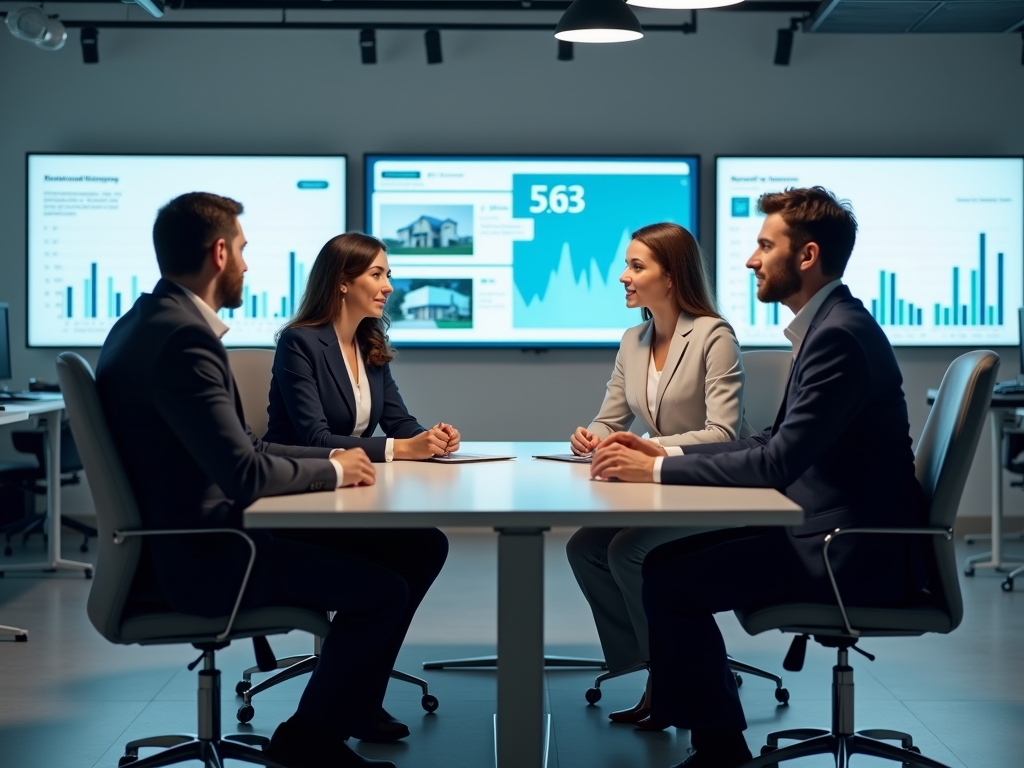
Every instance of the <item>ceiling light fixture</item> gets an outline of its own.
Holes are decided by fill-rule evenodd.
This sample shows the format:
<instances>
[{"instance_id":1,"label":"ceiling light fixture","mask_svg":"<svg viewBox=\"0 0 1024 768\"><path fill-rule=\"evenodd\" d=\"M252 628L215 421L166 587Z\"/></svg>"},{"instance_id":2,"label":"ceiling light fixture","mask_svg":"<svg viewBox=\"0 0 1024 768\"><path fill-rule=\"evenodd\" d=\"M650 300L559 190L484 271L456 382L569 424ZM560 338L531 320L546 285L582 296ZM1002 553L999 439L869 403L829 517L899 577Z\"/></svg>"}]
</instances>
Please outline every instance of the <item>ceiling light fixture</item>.
<instances>
[{"instance_id":1,"label":"ceiling light fixture","mask_svg":"<svg viewBox=\"0 0 1024 768\"><path fill-rule=\"evenodd\" d=\"M365 28L360 31L360 48L362 65L377 64L376 42L375 33L374 28Z\"/></svg>"},{"instance_id":2,"label":"ceiling light fixture","mask_svg":"<svg viewBox=\"0 0 1024 768\"><path fill-rule=\"evenodd\" d=\"M562 40L558 40L557 43L558 47L557 58L560 61L572 61L574 58L574 47L572 42Z\"/></svg>"},{"instance_id":3,"label":"ceiling light fixture","mask_svg":"<svg viewBox=\"0 0 1024 768\"><path fill-rule=\"evenodd\" d=\"M424 35L426 50L427 64L439 64L443 62L441 43L440 31L436 29L428 29Z\"/></svg>"},{"instance_id":4,"label":"ceiling light fixture","mask_svg":"<svg viewBox=\"0 0 1024 768\"><path fill-rule=\"evenodd\" d=\"M625 0L631 6L669 10L699 10L725 7L739 4L744 0Z\"/></svg>"},{"instance_id":5,"label":"ceiling light fixture","mask_svg":"<svg viewBox=\"0 0 1024 768\"><path fill-rule=\"evenodd\" d=\"M49 16L41 9L36 7L24 7L8 13L5 22L9 30L14 37L32 43L37 47L46 50L58 50L66 43L67 33L65 28L58 18Z\"/></svg>"},{"instance_id":6,"label":"ceiling light fixture","mask_svg":"<svg viewBox=\"0 0 1024 768\"><path fill-rule=\"evenodd\" d=\"M798 18L793 18L790 22L788 29L779 29L777 32L777 41L774 60L774 64L780 66L789 66L790 62L795 33L799 28L802 20Z\"/></svg>"},{"instance_id":7,"label":"ceiling light fixture","mask_svg":"<svg viewBox=\"0 0 1024 768\"><path fill-rule=\"evenodd\" d=\"M609 43L633 41L643 37L643 30L636 17L623 0L574 0L561 18L555 30L555 38L569 42L592 43Z\"/></svg>"}]
</instances>

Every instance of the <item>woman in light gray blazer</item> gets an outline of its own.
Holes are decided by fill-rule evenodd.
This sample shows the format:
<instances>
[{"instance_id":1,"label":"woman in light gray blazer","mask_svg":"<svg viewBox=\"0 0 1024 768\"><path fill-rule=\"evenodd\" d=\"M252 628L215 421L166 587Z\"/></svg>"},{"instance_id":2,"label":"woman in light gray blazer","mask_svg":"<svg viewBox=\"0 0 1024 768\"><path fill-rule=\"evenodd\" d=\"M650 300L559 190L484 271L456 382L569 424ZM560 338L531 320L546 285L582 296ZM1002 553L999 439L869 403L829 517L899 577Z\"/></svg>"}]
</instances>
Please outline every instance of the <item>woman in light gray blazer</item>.
<instances>
[{"instance_id":1,"label":"woman in light gray blazer","mask_svg":"<svg viewBox=\"0 0 1024 768\"><path fill-rule=\"evenodd\" d=\"M739 347L731 326L718 315L708 283L702 253L691 233L676 224L664 223L643 227L633 234L626 253L626 268L621 276L627 307L641 307L645 322L624 332L601 410L589 427L579 427L570 438L571 449L579 456L593 452L612 432L628 430L637 417L644 423L650 439L665 445L670 454L682 453L685 445L728 441L744 436L742 398L744 376ZM648 630L642 600L642 564L647 553L656 546L710 528L582 528L570 539L566 551L575 576L591 607L609 669L616 672L649 661ZM649 697L647 693L634 708L610 714L612 721L636 723L639 730L662 730L666 725L649 720Z\"/></svg>"}]
</instances>

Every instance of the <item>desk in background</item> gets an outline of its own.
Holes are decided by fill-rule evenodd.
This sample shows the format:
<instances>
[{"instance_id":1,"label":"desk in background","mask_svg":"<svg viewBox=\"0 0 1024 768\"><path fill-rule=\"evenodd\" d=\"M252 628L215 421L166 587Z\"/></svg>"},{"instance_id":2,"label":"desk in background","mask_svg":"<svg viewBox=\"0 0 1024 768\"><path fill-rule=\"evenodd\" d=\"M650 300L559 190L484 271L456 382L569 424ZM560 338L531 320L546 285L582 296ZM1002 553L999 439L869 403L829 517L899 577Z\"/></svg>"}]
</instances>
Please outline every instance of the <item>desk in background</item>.
<instances>
[{"instance_id":1,"label":"desk in background","mask_svg":"<svg viewBox=\"0 0 1024 768\"><path fill-rule=\"evenodd\" d=\"M20 415L20 419L38 417L47 424L47 491L46 495L48 544L48 560L32 563L0 564L0 577L6 571L36 571L81 570L88 579L92 574L92 564L66 560L61 557L61 474L60 470L61 416L65 407L63 398L32 402L3 402L5 409L0 414Z\"/></svg>"},{"instance_id":2,"label":"desk in background","mask_svg":"<svg viewBox=\"0 0 1024 768\"><path fill-rule=\"evenodd\" d=\"M447 465L431 462L397 462L377 465L377 482L374 486L319 493L272 497L258 500L244 512L245 528L410 528L460 526L493 528L498 534L498 711L495 717L496 761L498 768L540 768L546 764L550 716L543 713L543 533L553 526L790 526L803 522L803 511L774 489L698 487L590 481L589 465L535 460L532 455L566 452L564 443L464 443L464 452L515 455L516 461Z\"/></svg>"},{"instance_id":3,"label":"desk in background","mask_svg":"<svg viewBox=\"0 0 1024 768\"><path fill-rule=\"evenodd\" d=\"M973 576L976 569L1019 569L1024 563L1003 560L1002 546L1003 540L1003 486L1001 454L1001 440L1005 428L1017 426L1017 410L1024 408L1024 394L1005 394L993 393L990 403L991 449L991 529L992 551L966 558L965 575ZM927 394L927 404L933 405L937 394L937 389L928 389ZM1012 579L1008 579L1003 586L1006 591L1012 590Z\"/></svg>"}]
</instances>

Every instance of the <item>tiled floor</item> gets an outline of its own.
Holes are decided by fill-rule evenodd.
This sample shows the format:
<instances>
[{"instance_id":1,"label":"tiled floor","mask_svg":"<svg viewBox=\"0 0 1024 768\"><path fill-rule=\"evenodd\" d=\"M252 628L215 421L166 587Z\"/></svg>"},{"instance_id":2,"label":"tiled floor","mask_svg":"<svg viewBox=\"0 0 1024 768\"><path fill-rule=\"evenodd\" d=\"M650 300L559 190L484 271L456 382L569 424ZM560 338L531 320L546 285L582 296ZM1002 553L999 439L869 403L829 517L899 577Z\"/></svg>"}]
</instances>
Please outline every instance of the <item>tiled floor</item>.
<instances>
[{"instance_id":1,"label":"tiled floor","mask_svg":"<svg viewBox=\"0 0 1024 768\"><path fill-rule=\"evenodd\" d=\"M109 645L89 625L84 608L90 582L71 574L36 576L10 573L0 581L0 622L30 629L29 643L0 643L0 765L9 768L115 767L125 741L143 735L195 731L195 675L184 668L195 656L191 647L126 647ZM858 726L910 730L923 752L956 768L1021 768L1024 758L1024 578L1017 593L1002 593L997 575L982 573L963 581L966 619L952 635L866 641L862 646L879 656L874 663L855 655ZM405 744L356 746L366 755L392 758L400 768L478 768L493 764L494 676L484 670L425 673L442 706L434 716L423 713L418 689L393 681L385 705L414 731ZM688 739L686 731L642 735L607 721L606 712L633 704L644 684L639 675L609 682L599 706L586 706L583 696L594 674L586 671L550 671L546 677L554 746L549 764L556 768L664 768L685 758ZM398 666L416 674L423 660L492 652L495 636L495 538L490 534L451 532L452 555L414 623ZM741 693L750 726L747 741L760 746L767 732L795 726L828 727L832 652L811 644L804 672L784 675L792 697L789 707L777 707L769 683L747 677ZM549 535L546 589L546 630L550 653L597 655L594 624L564 560L565 531ZM233 687L241 670L252 663L251 645L241 642L218 654L223 673L225 729L267 734L293 710L304 679L291 681L256 697L252 728L236 725ZM734 657L778 671L790 639L778 633L749 638L730 615L718 617ZM278 656L310 650L311 638L295 633L272 641ZM42 543L36 538L29 553L18 546L12 561L37 555ZM832 766L830 759L806 759L791 764L808 768ZM69 537L66 555L79 558L77 538ZM867 768L884 763L859 756L852 765ZM1010 549L1024 556L1024 546L1013 544Z\"/></svg>"}]
</instances>

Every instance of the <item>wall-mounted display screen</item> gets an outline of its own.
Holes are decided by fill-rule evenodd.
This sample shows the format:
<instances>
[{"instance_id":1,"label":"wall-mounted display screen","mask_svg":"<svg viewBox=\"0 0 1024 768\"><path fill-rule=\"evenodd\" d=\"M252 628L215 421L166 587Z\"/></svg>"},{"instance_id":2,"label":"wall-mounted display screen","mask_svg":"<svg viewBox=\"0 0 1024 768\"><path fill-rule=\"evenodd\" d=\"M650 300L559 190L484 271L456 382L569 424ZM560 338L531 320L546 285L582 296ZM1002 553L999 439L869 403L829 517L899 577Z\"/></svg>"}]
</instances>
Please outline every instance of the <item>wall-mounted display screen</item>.
<instances>
[{"instance_id":1,"label":"wall-mounted display screen","mask_svg":"<svg viewBox=\"0 0 1024 768\"><path fill-rule=\"evenodd\" d=\"M639 310L628 310L619 280L631 232L644 225L664 221L676 222L696 233L698 186L696 157L366 156L366 230L387 243L395 291L390 300L391 338L398 345L576 346L618 344L624 329L641 321Z\"/></svg>"},{"instance_id":2,"label":"wall-mounted display screen","mask_svg":"<svg viewBox=\"0 0 1024 768\"><path fill-rule=\"evenodd\" d=\"M1024 158L829 158L719 157L717 161L717 291L721 309L734 327L741 344L749 346L790 346L782 331L794 316L786 307L758 303L753 273L744 266L754 249L763 218L757 207L761 193L818 185L851 202L859 227L856 245L843 280L873 314L894 346L942 346L1017 345L1016 311L1024 299Z\"/></svg>"},{"instance_id":3,"label":"wall-mounted display screen","mask_svg":"<svg viewBox=\"0 0 1024 768\"><path fill-rule=\"evenodd\" d=\"M231 328L223 340L229 346L272 346L275 331L294 313L315 255L328 239L346 230L345 156L222 156L30 154L27 159L28 337L29 346L100 346L117 318L125 313L141 293L150 291L160 277L152 245L152 226L159 208L182 192L206 191L237 199L246 208L240 220L247 239L244 306L222 313Z\"/></svg>"}]
</instances>

